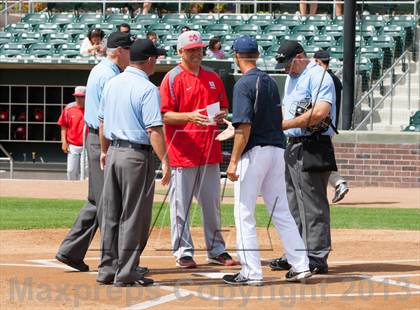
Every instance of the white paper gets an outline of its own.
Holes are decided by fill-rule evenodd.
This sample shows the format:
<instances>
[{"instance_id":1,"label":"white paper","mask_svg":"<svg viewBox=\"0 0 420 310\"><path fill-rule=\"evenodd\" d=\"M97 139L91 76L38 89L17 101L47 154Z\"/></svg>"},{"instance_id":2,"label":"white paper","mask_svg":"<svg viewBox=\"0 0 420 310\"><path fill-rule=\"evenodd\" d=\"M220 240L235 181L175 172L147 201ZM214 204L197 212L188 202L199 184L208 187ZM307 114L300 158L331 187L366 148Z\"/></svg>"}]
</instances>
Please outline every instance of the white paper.
<instances>
[{"instance_id":1,"label":"white paper","mask_svg":"<svg viewBox=\"0 0 420 310\"><path fill-rule=\"evenodd\" d=\"M214 118L216 114L220 112L220 104L218 101L207 106L207 113L209 121L211 124L215 124Z\"/></svg>"}]
</instances>

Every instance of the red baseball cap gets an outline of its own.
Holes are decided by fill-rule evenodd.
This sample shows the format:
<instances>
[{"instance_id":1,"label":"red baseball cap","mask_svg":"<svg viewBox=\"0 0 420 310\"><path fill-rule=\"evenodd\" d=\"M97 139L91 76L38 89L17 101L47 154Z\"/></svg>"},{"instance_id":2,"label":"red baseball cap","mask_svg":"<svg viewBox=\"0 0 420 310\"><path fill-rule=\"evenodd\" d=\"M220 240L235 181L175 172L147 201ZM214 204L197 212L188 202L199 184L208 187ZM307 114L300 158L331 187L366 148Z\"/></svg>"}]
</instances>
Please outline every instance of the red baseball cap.
<instances>
[{"instance_id":1,"label":"red baseball cap","mask_svg":"<svg viewBox=\"0 0 420 310\"><path fill-rule=\"evenodd\" d=\"M75 87L75 92L74 90L73 96L78 97L84 97L86 92L86 87L84 86L79 86Z\"/></svg>"},{"instance_id":2,"label":"red baseball cap","mask_svg":"<svg viewBox=\"0 0 420 310\"><path fill-rule=\"evenodd\" d=\"M177 48L178 50L183 49L191 49L201 47L206 47L207 45L203 43L200 33L197 31L185 31L178 37L177 44Z\"/></svg>"}]
</instances>

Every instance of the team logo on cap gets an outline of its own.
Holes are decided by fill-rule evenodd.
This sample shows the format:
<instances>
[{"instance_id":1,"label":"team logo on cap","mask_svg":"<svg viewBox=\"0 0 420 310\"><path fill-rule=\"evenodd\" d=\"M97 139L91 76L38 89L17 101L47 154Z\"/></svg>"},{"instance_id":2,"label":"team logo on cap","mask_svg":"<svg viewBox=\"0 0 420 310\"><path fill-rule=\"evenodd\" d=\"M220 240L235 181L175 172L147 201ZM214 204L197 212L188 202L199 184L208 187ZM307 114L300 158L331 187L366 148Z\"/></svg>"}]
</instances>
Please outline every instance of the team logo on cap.
<instances>
[{"instance_id":1,"label":"team logo on cap","mask_svg":"<svg viewBox=\"0 0 420 310\"><path fill-rule=\"evenodd\" d=\"M189 35L189 41L191 42L195 42L199 40L199 37L195 34L191 34L193 35Z\"/></svg>"}]
</instances>

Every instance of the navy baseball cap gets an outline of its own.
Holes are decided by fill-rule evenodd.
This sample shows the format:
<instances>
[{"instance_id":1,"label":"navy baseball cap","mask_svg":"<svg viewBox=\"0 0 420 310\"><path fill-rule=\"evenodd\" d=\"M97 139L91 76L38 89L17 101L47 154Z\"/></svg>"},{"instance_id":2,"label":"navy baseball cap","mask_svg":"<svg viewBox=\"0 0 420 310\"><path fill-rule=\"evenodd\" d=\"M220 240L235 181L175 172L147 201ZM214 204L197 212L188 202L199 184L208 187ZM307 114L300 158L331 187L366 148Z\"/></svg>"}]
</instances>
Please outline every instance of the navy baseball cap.
<instances>
[{"instance_id":1,"label":"navy baseball cap","mask_svg":"<svg viewBox=\"0 0 420 310\"><path fill-rule=\"evenodd\" d=\"M301 53L305 51L304 50L300 43L298 41L290 40L285 40L281 45L278 50L278 52L275 58L277 62L276 69L283 69L296 55Z\"/></svg>"},{"instance_id":2,"label":"navy baseball cap","mask_svg":"<svg viewBox=\"0 0 420 310\"><path fill-rule=\"evenodd\" d=\"M328 51L324 50L321 50L317 51L314 55L314 59L318 59L322 61L329 61L330 59L330 53L329 55Z\"/></svg>"},{"instance_id":3,"label":"navy baseball cap","mask_svg":"<svg viewBox=\"0 0 420 310\"><path fill-rule=\"evenodd\" d=\"M133 43L135 39L133 36L128 33L118 32L113 32L108 36L107 41L107 48L116 48L120 47L125 48L129 48Z\"/></svg>"},{"instance_id":4,"label":"navy baseball cap","mask_svg":"<svg viewBox=\"0 0 420 310\"><path fill-rule=\"evenodd\" d=\"M162 55L166 55L166 51L163 49L158 48L154 45L152 41L148 39L138 39L131 45L130 50L130 61L139 61L148 59L150 57L157 57Z\"/></svg>"},{"instance_id":5,"label":"navy baseball cap","mask_svg":"<svg viewBox=\"0 0 420 310\"><path fill-rule=\"evenodd\" d=\"M233 44L232 48L235 53L254 53L258 52L258 44L255 38L252 37L248 35L244 35L237 38L236 39Z\"/></svg>"}]
</instances>

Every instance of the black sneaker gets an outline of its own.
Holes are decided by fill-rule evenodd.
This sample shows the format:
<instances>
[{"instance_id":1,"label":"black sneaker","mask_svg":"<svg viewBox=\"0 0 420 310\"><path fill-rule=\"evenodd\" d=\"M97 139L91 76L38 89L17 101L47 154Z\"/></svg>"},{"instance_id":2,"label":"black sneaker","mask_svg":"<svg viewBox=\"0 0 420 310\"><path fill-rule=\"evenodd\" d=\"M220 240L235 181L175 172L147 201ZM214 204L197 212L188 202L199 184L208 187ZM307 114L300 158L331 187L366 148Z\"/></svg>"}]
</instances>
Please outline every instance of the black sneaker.
<instances>
[{"instance_id":1,"label":"black sneaker","mask_svg":"<svg viewBox=\"0 0 420 310\"><path fill-rule=\"evenodd\" d=\"M328 274L328 266L324 266L312 265L310 263L310 272L313 274Z\"/></svg>"},{"instance_id":2,"label":"black sneaker","mask_svg":"<svg viewBox=\"0 0 420 310\"><path fill-rule=\"evenodd\" d=\"M182 257L176 261L176 266L183 268L189 269L196 268L197 264L196 263L191 256L186 256Z\"/></svg>"},{"instance_id":3,"label":"black sneaker","mask_svg":"<svg viewBox=\"0 0 420 310\"><path fill-rule=\"evenodd\" d=\"M140 266L136 267L136 272L137 272L142 275L144 276L146 274L150 272L151 271L147 268L149 267L143 267Z\"/></svg>"},{"instance_id":4,"label":"black sneaker","mask_svg":"<svg viewBox=\"0 0 420 310\"><path fill-rule=\"evenodd\" d=\"M119 287L127 287L146 286L153 285L154 281L153 279L143 277L138 279L133 282L128 283L120 282L116 282L115 281L114 286Z\"/></svg>"},{"instance_id":5,"label":"black sneaker","mask_svg":"<svg viewBox=\"0 0 420 310\"><path fill-rule=\"evenodd\" d=\"M86 264L85 264L83 260L79 261L75 261L59 253L57 253L55 257L56 259L62 263L67 265L81 272L88 272L89 270L89 266Z\"/></svg>"},{"instance_id":6,"label":"black sneaker","mask_svg":"<svg viewBox=\"0 0 420 310\"><path fill-rule=\"evenodd\" d=\"M207 261L210 263L222 265L227 266L233 266L238 264L238 262L231 257L227 252L225 252L215 257L209 258L207 258Z\"/></svg>"},{"instance_id":7,"label":"black sneaker","mask_svg":"<svg viewBox=\"0 0 420 310\"><path fill-rule=\"evenodd\" d=\"M332 203L336 203L342 200L347 193L348 193L349 189L346 183L344 182L336 186L335 191L334 198L333 196Z\"/></svg>"},{"instance_id":8,"label":"black sneaker","mask_svg":"<svg viewBox=\"0 0 420 310\"><path fill-rule=\"evenodd\" d=\"M233 285L245 285L258 286L262 286L263 284L263 280L261 279L251 279L243 277L240 273L236 273L238 274L231 275L227 275L223 276L223 281L228 284Z\"/></svg>"},{"instance_id":9,"label":"black sneaker","mask_svg":"<svg viewBox=\"0 0 420 310\"><path fill-rule=\"evenodd\" d=\"M290 265L285 257L280 257L280 258L272 260L269 264L270 268L273 270L289 270L292 266Z\"/></svg>"},{"instance_id":10,"label":"black sneaker","mask_svg":"<svg viewBox=\"0 0 420 310\"><path fill-rule=\"evenodd\" d=\"M312 274L310 270L308 270L300 272L294 272L291 268L287 273L285 277L286 281L293 282L302 282L306 279L312 276Z\"/></svg>"}]
</instances>

